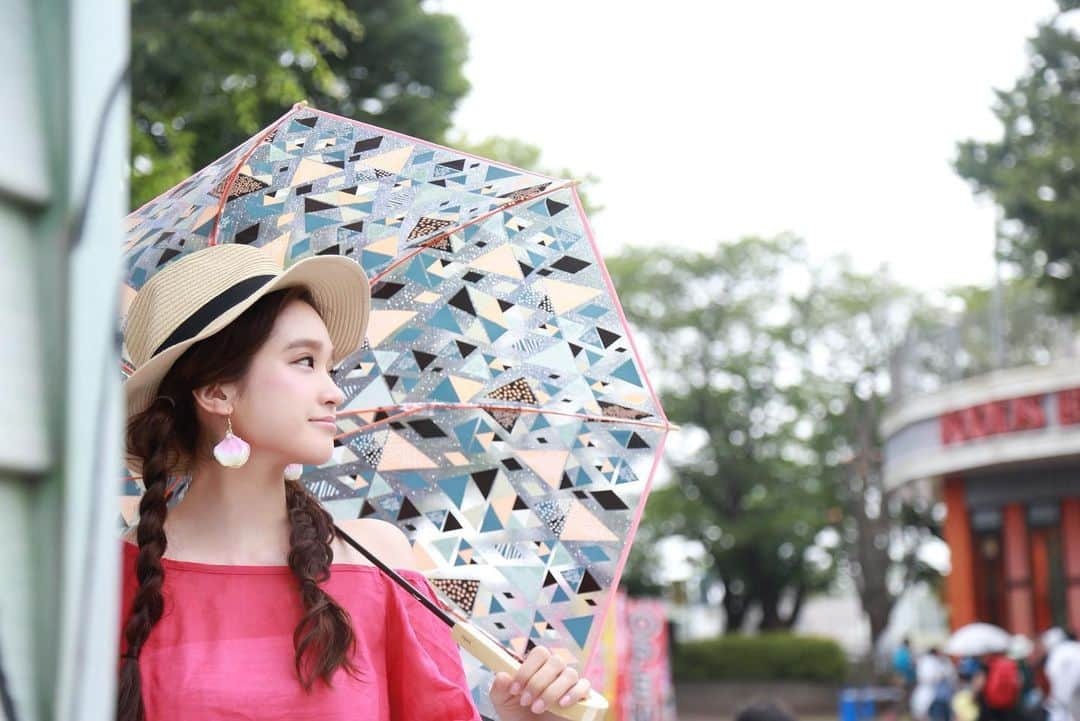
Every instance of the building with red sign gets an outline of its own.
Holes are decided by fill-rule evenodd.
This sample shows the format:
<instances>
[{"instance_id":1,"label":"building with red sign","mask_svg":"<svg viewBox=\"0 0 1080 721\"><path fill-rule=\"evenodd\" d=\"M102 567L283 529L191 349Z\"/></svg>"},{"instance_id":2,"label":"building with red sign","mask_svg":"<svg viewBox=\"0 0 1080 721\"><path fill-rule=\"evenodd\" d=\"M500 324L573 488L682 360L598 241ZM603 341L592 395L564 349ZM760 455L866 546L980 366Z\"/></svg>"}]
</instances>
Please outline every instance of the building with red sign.
<instances>
[{"instance_id":1,"label":"building with red sign","mask_svg":"<svg viewBox=\"0 0 1080 721\"><path fill-rule=\"evenodd\" d=\"M930 478L947 507L943 533L951 551L951 571L945 583L952 627L983 620L1031 637L1051 626L1067 626L1080 631L1080 357L1064 357L1051 364L999 370L945 384L931 392L907 395L892 405L881 427L884 443L883 471L886 487L892 489Z\"/></svg>"}]
</instances>

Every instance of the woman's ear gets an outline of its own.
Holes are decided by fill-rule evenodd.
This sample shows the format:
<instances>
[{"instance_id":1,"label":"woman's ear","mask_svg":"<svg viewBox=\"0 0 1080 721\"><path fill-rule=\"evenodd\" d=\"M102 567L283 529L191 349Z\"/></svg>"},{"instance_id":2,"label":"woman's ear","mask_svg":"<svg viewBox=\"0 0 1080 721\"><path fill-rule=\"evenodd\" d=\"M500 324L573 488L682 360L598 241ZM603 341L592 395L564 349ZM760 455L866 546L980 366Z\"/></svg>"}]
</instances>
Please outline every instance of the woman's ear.
<instances>
[{"instance_id":1,"label":"woman's ear","mask_svg":"<svg viewBox=\"0 0 1080 721\"><path fill-rule=\"evenodd\" d=\"M201 408L205 412L213 415L224 416L234 412L237 399L237 392L235 384L229 383L222 384L214 383L197 388L192 391L193 400L197 409Z\"/></svg>"}]
</instances>

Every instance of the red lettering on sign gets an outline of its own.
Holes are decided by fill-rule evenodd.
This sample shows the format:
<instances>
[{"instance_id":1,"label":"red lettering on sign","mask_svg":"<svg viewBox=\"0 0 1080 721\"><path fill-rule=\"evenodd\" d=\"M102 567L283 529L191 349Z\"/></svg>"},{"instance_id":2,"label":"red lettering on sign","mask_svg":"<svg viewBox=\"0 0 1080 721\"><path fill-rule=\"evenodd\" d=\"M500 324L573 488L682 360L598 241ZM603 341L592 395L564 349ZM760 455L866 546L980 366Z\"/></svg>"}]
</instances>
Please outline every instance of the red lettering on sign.
<instances>
[{"instance_id":1,"label":"red lettering on sign","mask_svg":"<svg viewBox=\"0 0 1080 721\"><path fill-rule=\"evenodd\" d=\"M967 432L963 430L963 418L958 411L954 410L944 414L941 419L942 435L942 445L947 446L950 444L960 443L961 440L967 440L968 436Z\"/></svg>"},{"instance_id":2,"label":"red lettering on sign","mask_svg":"<svg viewBox=\"0 0 1080 721\"><path fill-rule=\"evenodd\" d=\"M942 444L946 445L1005 433L1042 428L1047 424L1042 405L1042 395L1004 400L994 401L950 412L941 416L940 423Z\"/></svg>"},{"instance_id":3,"label":"red lettering on sign","mask_svg":"<svg viewBox=\"0 0 1080 721\"><path fill-rule=\"evenodd\" d=\"M1046 427L1046 419L1042 404L1042 396L1030 396L1012 400L1013 417L1009 430L1013 431L1028 430Z\"/></svg>"},{"instance_id":4,"label":"red lettering on sign","mask_svg":"<svg viewBox=\"0 0 1080 721\"><path fill-rule=\"evenodd\" d=\"M975 408L981 408L984 421L982 425L982 435L991 435L1010 431L1009 418L1010 405L1008 401L997 401L984 404Z\"/></svg>"},{"instance_id":5,"label":"red lettering on sign","mask_svg":"<svg viewBox=\"0 0 1080 721\"><path fill-rule=\"evenodd\" d=\"M1080 423L1080 388L1060 391L1057 398L1058 406L1058 418L1061 425L1070 425Z\"/></svg>"},{"instance_id":6,"label":"red lettering on sign","mask_svg":"<svg viewBox=\"0 0 1080 721\"><path fill-rule=\"evenodd\" d=\"M946 445L967 440L968 436L964 426L964 419L959 411L953 411L941 416L940 423L942 444Z\"/></svg>"}]
</instances>

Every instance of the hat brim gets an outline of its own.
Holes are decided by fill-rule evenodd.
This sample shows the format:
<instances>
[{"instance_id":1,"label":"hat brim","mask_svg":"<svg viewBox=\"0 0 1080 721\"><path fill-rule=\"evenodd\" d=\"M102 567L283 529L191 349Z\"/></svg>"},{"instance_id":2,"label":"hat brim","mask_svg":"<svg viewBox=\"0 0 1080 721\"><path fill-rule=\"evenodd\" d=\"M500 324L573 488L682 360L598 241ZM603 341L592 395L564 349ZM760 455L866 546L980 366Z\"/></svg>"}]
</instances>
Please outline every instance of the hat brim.
<instances>
[{"instance_id":1,"label":"hat brim","mask_svg":"<svg viewBox=\"0 0 1080 721\"><path fill-rule=\"evenodd\" d=\"M289 287L304 286L310 291L322 315L335 351L331 361L335 365L359 348L364 338L370 315L370 284L364 270L357 262L343 256L316 256L303 259L283 271L281 275L223 313L192 337L170 347L154 356L135 371L124 382L127 420L147 409L153 401L161 381L178 358L191 346L218 333L266 294ZM128 469L141 476L141 461L136 457L128 456L126 461ZM172 458L166 463L171 472L179 471L180 459Z\"/></svg>"}]
</instances>

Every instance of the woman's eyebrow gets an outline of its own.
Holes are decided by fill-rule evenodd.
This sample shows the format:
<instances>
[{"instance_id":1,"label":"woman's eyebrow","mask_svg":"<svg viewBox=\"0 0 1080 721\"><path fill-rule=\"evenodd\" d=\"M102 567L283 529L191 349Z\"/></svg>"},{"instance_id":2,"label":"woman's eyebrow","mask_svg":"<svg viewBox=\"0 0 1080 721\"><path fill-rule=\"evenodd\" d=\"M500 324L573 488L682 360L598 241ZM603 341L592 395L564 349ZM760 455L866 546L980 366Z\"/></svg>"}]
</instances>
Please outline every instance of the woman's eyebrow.
<instances>
[{"instance_id":1,"label":"woman's eyebrow","mask_svg":"<svg viewBox=\"0 0 1080 721\"><path fill-rule=\"evenodd\" d=\"M324 348L324 344L320 341L312 339L300 339L292 341L283 349L287 351L295 348L302 347L320 349L320 350ZM330 353L331 357L335 351L331 345Z\"/></svg>"}]
</instances>

